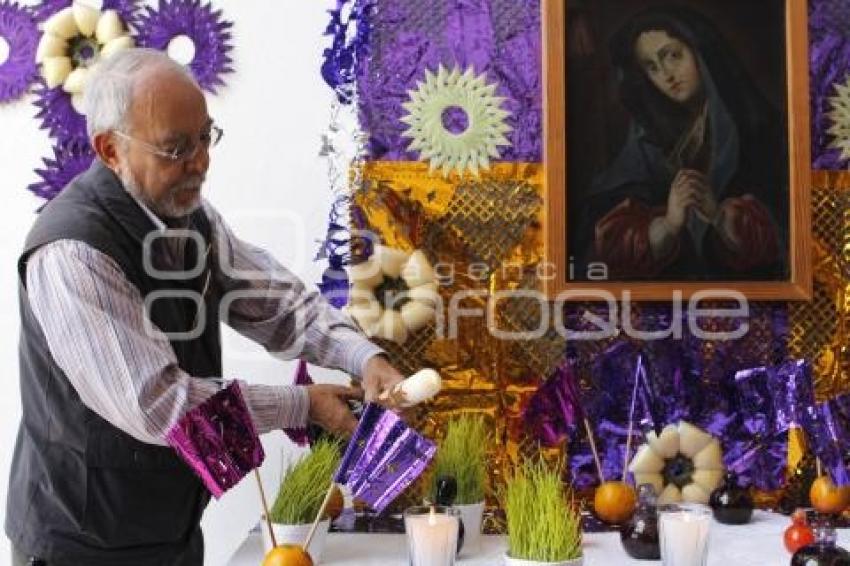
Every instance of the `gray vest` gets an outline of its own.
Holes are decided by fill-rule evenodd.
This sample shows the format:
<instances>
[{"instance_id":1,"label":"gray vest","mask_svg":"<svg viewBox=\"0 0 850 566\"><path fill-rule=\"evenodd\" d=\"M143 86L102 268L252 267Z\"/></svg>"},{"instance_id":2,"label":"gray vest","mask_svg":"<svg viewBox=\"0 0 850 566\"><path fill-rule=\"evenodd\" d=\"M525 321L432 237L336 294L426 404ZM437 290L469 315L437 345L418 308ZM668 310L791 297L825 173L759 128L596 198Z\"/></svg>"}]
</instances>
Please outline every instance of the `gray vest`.
<instances>
[{"instance_id":1,"label":"gray vest","mask_svg":"<svg viewBox=\"0 0 850 566\"><path fill-rule=\"evenodd\" d=\"M113 426L85 406L54 359L30 307L26 287L26 261L35 249L53 241L67 238L84 242L113 258L144 297L157 290L201 290L210 262L198 278L188 281L159 280L146 274L143 266L142 241L156 227L108 168L96 160L90 169L67 186L54 200L44 207L29 234L18 265L21 315L20 376L23 414L14 451L9 488L5 530L11 540L21 551L63 564L141 566L168 564L191 544L198 545L200 516L209 499L206 489L172 449L142 443ZM206 328L199 338L189 341L171 341L182 369L196 377L221 376L221 354L218 313L220 294L213 283L206 293ZM149 317L158 328L168 332L186 332L192 327L196 314L194 304L186 299L164 298L153 302ZM205 242L210 242L210 223L201 210L191 216L190 229L198 230ZM186 266L194 266L198 251L191 240L186 243Z\"/></svg>"}]
</instances>

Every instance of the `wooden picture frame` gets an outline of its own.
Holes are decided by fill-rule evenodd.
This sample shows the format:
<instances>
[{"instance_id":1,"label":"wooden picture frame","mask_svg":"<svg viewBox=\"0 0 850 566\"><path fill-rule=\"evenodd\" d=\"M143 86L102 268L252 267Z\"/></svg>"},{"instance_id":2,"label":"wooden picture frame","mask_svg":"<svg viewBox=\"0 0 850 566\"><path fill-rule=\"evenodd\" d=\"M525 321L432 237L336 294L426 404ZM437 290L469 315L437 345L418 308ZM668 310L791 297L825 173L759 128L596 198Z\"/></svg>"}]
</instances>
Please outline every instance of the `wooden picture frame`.
<instances>
[{"instance_id":1,"label":"wooden picture frame","mask_svg":"<svg viewBox=\"0 0 850 566\"><path fill-rule=\"evenodd\" d=\"M542 0L544 88L545 181L543 221L548 278L543 277L548 298L570 300L599 298L599 292L640 300L672 300L679 291L685 299L710 290L732 290L754 300L810 300L812 296L810 131L809 126L807 0L770 0L743 3L724 0L678 0L677 6L714 24L721 36L738 31L738 43L723 54L746 52L748 60L739 60L741 70L758 69L762 83L753 79L754 88L735 98L725 92L731 103L725 103L721 70L708 81L704 80L719 59L693 31L695 68L700 72L702 109L695 103L682 104L682 116L693 107L693 115L702 116L700 129L681 134L672 151L647 152L644 148L670 130L669 139L677 140L675 128L662 126L679 118L661 114L656 137L620 105L620 120L629 119L627 133L610 126L617 109L611 85L630 76L651 86L661 72L669 72L669 45L657 51L666 59L656 59L652 37L668 40L675 35L638 35L640 43L631 41L640 25L652 20L662 3L655 0ZM736 122L735 108L764 84L780 85L768 94L781 101L777 109L781 128L779 136L755 137L765 143L745 144L746 136L756 136L758 119ZM689 201L688 208L670 206L670 185L661 184L665 177L655 171L672 171L681 163L681 168L691 172L690 163L709 163L703 177L696 175L687 179L732 178L727 188L713 189L710 181L690 183L677 189ZM617 45L636 46L633 52L619 48L624 67L615 70L609 51L615 51L613 40L600 39L600 28L616 26L607 19L619 18L620 36L629 38ZM683 252L668 221L669 211L684 210L686 236L693 247L702 233L698 255ZM608 258L628 258L607 270L606 277L588 270L598 253ZM593 215L595 203L612 202L635 186L637 197L627 197L600 219ZM593 168L585 157L593 146L607 148L608 169ZM620 86L635 108L649 108L661 91L639 96ZM763 25L758 15L737 7L751 5L764 6L763 42L743 32ZM608 105L594 111L597 99L570 94L583 85L586 89L597 88ZM755 186L767 185L772 178L781 190L729 187L735 180ZM713 149L737 144L739 157L735 160ZM631 161L661 154L660 165L640 163L642 170ZM671 104L684 83L675 82L662 104ZM670 268L678 263L699 266L700 277L691 277L684 267ZM597 132L610 131L607 146L595 139ZM770 157L783 147L781 169ZM617 229L611 227L626 226L622 246L617 241ZM678 250L671 263L658 250ZM641 197L654 198L665 194L663 202L641 202ZM742 231L759 236L742 243ZM655 114L647 110L644 123L650 124ZM583 105L573 109L574 122L568 109L570 103ZM584 127L585 135L567 135ZM783 143L769 143L784 133ZM763 178L753 175L759 170L766 171ZM738 271L719 267L734 264ZM705 197L706 186L715 198ZM766 117L773 107L763 106ZM750 164L744 175L742 162ZM581 57L597 57L589 63ZM571 79L577 87L569 92ZM787 196L781 187L787 181ZM577 254L584 260L576 266ZM736 250L724 256L723 250Z\"/></svg>"}]
</instances>

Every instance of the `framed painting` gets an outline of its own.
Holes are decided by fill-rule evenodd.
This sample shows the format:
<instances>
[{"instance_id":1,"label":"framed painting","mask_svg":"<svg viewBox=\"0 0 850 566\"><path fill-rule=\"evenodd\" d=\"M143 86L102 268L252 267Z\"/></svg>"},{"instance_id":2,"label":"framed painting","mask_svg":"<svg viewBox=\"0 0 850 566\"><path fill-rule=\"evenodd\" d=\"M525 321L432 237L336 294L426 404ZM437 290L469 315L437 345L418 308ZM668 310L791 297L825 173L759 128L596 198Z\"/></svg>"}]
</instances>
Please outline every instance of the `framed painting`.
<instances>
[{"instance_id":1,"label":"framed painting","mask_svg":"<svg viewBox=\"0 0 850 566\"><path fill-rule=\"evenodd\" d=\"M641 300L671 300L681 291L683 299L705 293L732 291L755 300L807 300L812 296L807 9L805 0L543 0L544 97L546 190L544 216L547 295L551 298L580 299L607 294Z\"/></svg>"}]
</instances>

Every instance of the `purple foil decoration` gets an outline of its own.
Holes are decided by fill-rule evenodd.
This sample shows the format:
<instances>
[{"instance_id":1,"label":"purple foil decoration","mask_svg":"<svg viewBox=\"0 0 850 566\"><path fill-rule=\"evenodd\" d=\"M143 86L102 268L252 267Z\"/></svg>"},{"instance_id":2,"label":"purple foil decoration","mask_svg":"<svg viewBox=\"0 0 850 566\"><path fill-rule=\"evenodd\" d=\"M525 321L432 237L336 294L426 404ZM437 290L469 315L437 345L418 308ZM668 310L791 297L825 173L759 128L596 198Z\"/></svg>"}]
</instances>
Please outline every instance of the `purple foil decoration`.
<instances>
[{"instance_id":1,"label":"purple foil decoration","mask_svg":"<svg viewBox=\"0 0 850 566\"><path fill-rule=\"evenodd\" d=\"M775 367L759 367L739 371L734 378L738 394L739 410L746 411L755 417L766 421L765 432L770 433L787 432L790 427L801 425L807 410L814 405L814 388L811 372L811 366L806 360L792 360Z\"/></svg>"},{"instance_id":2,"label":"purple foil decoration","mask_svg":"<svg viewBox=\"0 0 850 566\"><path fill-rule=\"evenodd\" d=\"M167 441L200 478L213 496L218 498L235 485L247 474L261 465L265 457L263 449L238 383L234 381L231 385L223 389L183 416L167 435Z\"/></svg>"},{"instance_id":3,"label":"purple foil decoration","mask_svg":"<svg viewBox=\"0 0 850 566\"><path fill-rule=\"evenodd\" d=\"M321 68L322 79L335 91L340 104L348 104L352 102L355 91L356 72L359 61L367 56L371 29L370 16L375 7L376 0L337 0L337 8L329 10L330 20L324 35L332 37L332 45L323 52L324 61ZM349 5L351 7L347 18L343 22L343 13ZM354 33L350 32L354 26Z\"/></svg>"},{"instance_id":4,"label":"purple foil decoration","mask_svg":"<svg viewBox=\"0 0 850 566\"><path fill-rule=\"evenodd\" d=\"M372 507L377 513L381 513L397 496L422 474L436 451L436 445L405 424L397 414L371 402L366 405L355 432L350 440L334 478L335 483L346 485L354 496Z\"/></svg>"},{"instance_id":5,"label":"purple foil decoration","mask_svg":"<svg viewBox=\"0 0 850 566\"><path fill-rule=\"evenodd\" d=\"M574 366L571 362L567 361L559 367L538 389L532 396L523 411L522 418L526 432L545 446L556 446L566 438L572 437L581 426L584 415L578 381Z\"/></svg>"},{"instance_id":6,"label":"purple foil decoration","mask_svg":"<svg viewBox=\"0 0 850 566\"><path fill-rule=\"evenodd\" d=\"M787 434L780 432L786 423L798 419L811 398L810 369L806 363L793 361L781 364L761 378L754 379L752 389L747 379L736 383L735 376L744 368L752 366L752 345L742 341L713 344L713 355L706 360L703 350L706 344L686 331L681 339L668 338L638 342L623 339L614 341L603 351L594 356L591 363L583 368L588 378L583 381L582 397L589 419L593 423L604 476L608 479L619 478L627 439L630 407L628 393L632 391L637 360L641 356L645 364L646 378L639 388L635 422L641 424L644 432L652 428L688 421L719 438L723 446L725 463L740 473L742 481L763 489L775 489L783 484L787 455ZM568 452L573 481L580 489L597 483L592 454L579 432L572 437ZM670 306L645 304L641 307L640 330L649 332L667 330L675 320ZM568 328L583 329L580 309L567 308ZM785 317L774 309L772 337L785 331ZM771 358L782 351L770 340L763 345ZM772 387L777 398L765 394ZM754 377L762 374L752 371Z\"/></svg>"},{"instance_id":7,"label":"purple foil decoration","mask_svg":"<svg viewBox=\"0 0 850 566\"><path fill-rule=\"evenodd\" d=\"M322 281L317 284L322 294L333 307L340 309L347 304L350 284L347 273L344 268L350 261L350 246L351 234L349 229L346 225L346 218L351 199L350 195L340 195L334 202L329 213L327 234L315 258L316 261L326 259L329 265L322 275Z\"/></svg>"},{"instance_id":8,"label":"purple foil decoration","mask_svg":"<svg viewBox=\"0 0 850 566\"><path fill-rule=\"evenodd\" d=\"M309 438L307 428L287 428L283 431L290 439L291 441L300 446L307 446L309 443ZM310 385L314 383L308 371L307 362L299 359L294 381L294 385L303 386Z\"/></svg>"},{"instance_id":9,"label":"purple foil decoration","mask_svg":"<svg viewBox=\"0 0 850 566\"><path fill-rule=\"evenodd\" d=\"M850 6L845 2L833 0L809 0L809 29L810 87L812 122L812 165L813 169L832 170L848 169L848 159L841 157L841 150L829 147L834 138L827 132L831 125L829 114L831 106L829 98L835 95L835 84L846 82L850 73Z\"/></svg>"},{"instance_id":10,"label":"purple foil decoration","mask_svg":"<svg viewBox=\"0 0 850 566\"><path fill-rule=\"evenodd\" d=\"M840 486L850 486L850 472L847 467L850 462L850 394L845 394L809 408L807 412L804 427L814 452L833 481Z\"/></svg>"},{"instance_id":11,"label":"purple foil decoration","mask_svg":"<svg viewBox=\"0 0 850 566\"><path fill-rule=\"evenodd\" d=\"M112 10L116 10L124 23L128 25L134 22L135 15L137 8L137 0L103 0L101 11ZM51 16L63 9L69 7L73 4L73 0L43 0L39 4L35 5L32 9L35 19L39 22L44 22Z\"/></svg>"},{"instance_id":12,"label":"purple foil decoration","mask_svg":"<svg viewBox=\"0 0 850 566\"><path fill-rule=\"evenodd\" d=\"M216 93L217 88L225 85L221 75L233 72L231 53L231 28L234 23L222 19L222 10L213 10L210 3L202 4L200 0L159 0L156 8L146 7L138 17L136 25L137 31L137 45L166 51L170 41L177 36L185 35L193 42L195 49L194 58L188 66L201 87L209 92Z\"/></svg>"},{"instance_id":13,"label":"purple foil decoration","mask_svg":"<svg viewBox=\"0 0 850 566\"><path fill-rule=\"evenodd\" d=\"M8 44L8 56L0 65L0 103L6 103L21 97L29 88L37 76L38 72L35 57L39 36L35 21L28 10L14 2L0 1L0 37Z\"/></svg>"},{"instance_id":14,"label":"purple foil decoration","mask_svg":"<svg viewBox=\"0 0 850 566\"><path fill-rule=\"evenodd\" d=\"M40 121L40 128L46 130L50 137L54 138L59 145L76 144L89 145L86 127L86 119L73 108L70 96L59 87L51 89L47 87L42 79L38 79L34 92L36 96L34 103L39 110L35 117Z\"/></svg>"},{"instance_id":15,"label":"purple foil decoration","mask_svg":"<svg viewBox=\"0 0 850 566\"><path fill-rule=\"evenodd\" d=\"M44 168L34 170L41 180L28 186L27 189L47 201L51 200L62 191L71 180L88 169L95 158L95 154L88 144L73 141L68 143L57 145L53 147L54 158L43 158Z\"/></svg>"},{"instance_id":16,"label":"purple foil decoration","mask_svg":"<svg viewBox=\"0 0 850 566\"><path fill-rule=\"evenodd\" d=\"M757 435L748 440L743 436L733 436L724 439L724 462L727 468L737 474L740 483L744 486L752 485L762 490L773 490L781 488L784 484L787 464L787 433L781 433L762 437Z\"/></svg>"},{"instance_id":17,"label":"purple foil decoration","mask_svg":"<svg viewBox=\"0 0 850 566\"><path fill-rule=\"evenodd\" d=\"M501 160L538 162L542 160L542 92L539 0L520 2L514 0L437 0L425 3L406 0L381 0L372 14L367 56L357 63L357 83L361 122L365 131L369 133L369 151L372 159L391 160L417 160L417 154L407 150L408 140L401 135L406 128L400 120L405 114L402 104L408 100L408 93L424 76L425 69L436 69L441 64L448 68L472 66L477 74L486 73L488 82L498 85L497 96L506 97L502 107L511 114L507 122L513 129L508 136L513 145L502 150Z\"/></svg>"}]
</instances>

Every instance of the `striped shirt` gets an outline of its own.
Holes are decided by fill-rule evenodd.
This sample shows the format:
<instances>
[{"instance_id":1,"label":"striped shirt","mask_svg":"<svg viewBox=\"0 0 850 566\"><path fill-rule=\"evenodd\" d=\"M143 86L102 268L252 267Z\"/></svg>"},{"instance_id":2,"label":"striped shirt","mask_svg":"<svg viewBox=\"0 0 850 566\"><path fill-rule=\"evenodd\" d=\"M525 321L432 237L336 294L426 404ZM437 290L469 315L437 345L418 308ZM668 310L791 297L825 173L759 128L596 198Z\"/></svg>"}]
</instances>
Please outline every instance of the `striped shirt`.
<instances>
[{"instance_id":1,"label":"striped shirt","mask_svg":"<svg viewBox=\"0 0 850 566\"><path fill-rule=\"evenodd\" d=\"M192 377L181 369L167 336L152 326L145 314L144 298L111 257L78 240L57 240L36 250L28 261L26 274L29 303L44 333L52 355L87 407L121 430L146 443L166 445L165 436L183 415L221 389L221 380ZM213 276L224 293L237 291L240 297L232 301L221 319L235 330L265 347L269 352L289 359L300 357L317 364L361 375L368 360L382 351L363 336L349 318L329 305L316 291L308 291L302 282L267 252L238 239L209 203L203 202L212 227L211 251L231 268L214 270ZM304 387L242 384L242 391L259 434L277 429L304 427L307 422L309 400ZM174 265L182 265L184 238L163 237L156 241L166 243L152 253L164 253ZM167 227L144 206L139 203L161 231Z\"/></svg>"}]
</instances>

